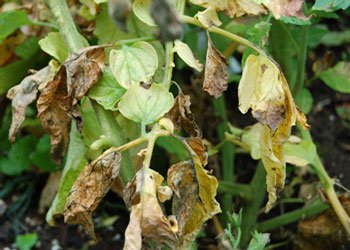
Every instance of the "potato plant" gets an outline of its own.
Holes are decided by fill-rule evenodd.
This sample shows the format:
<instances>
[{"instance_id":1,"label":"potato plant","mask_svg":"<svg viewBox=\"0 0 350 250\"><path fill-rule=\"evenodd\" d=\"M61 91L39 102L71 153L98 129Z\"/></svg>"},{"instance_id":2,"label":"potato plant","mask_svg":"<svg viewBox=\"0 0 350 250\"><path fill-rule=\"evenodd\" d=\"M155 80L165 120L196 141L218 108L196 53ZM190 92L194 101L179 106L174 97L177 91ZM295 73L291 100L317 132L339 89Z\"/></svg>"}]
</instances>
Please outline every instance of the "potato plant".
<instances>
[{"instance_id":1,"label":"potato plant","mask_svg":"<svg viewBox=\"0 0 350 250\"><path fill-rule=\"evenodd\" d=\"M93 215L107 193L112 190L121 196L131 216L125 232L124 249L191 249L195 247L197 235L210 219L215 221L220 243L228 249L263 249L269 242L269 230L318 214L331 207L342 226L343 235L350 235L350 219L334 188L334 181L327 173L309 131L313 127L308 123L306 114L312 107L312 98L306 84L307 49L322 42L319 23L324 19L337 17L338 12L349 14L349 1L318 0L312 3L301 0L188 0L83 0L79 1L45 0L28 6L9 1L4 4L0 16L0 42L14 51L20 59L12 69L16 70L16 66L32 68L36 52L29 49L36 44L49 58L40 69L2 83L1 90L12 102L12 119L8 137L14 148L21 143L30 157L17 162L10 152L6 160L1 162L0 169L4 174L13 175L29 169L32 163L44 171L61 172L55 186L55 196L50 200L46 218L47 223L54 226L58 217L63 217L66 224L81 224L94 242L103 241L103 236L95 233ZM322 195L294 211L257 223L261 207L266 214L275 208L286 185L287 165L313 174L320 180ZM199 126L195 118L206 115L191 111L197 102L185 82L195 79L201 84L201 96L214 102L214 109L221 121L217 131L217 145L205 138L212 126ZM343 61L333 67L323 68L316 72L314 79L320 79L336 91L350 94L349 62ZM257 164L249 184L240 183L235 177L234 159L241 154L248 154ZM255 119L246 127L234 126L235 120L229 120L226 104L237 97L239 112ZM37 119L29 116L30 120L39 121L43 130L48 136L37 139L20 134L21 128L26 127L26 115L31 112L37 115ZM169 157L169 165L158 167L153 159L157 147L161 147L165 158ZM220 168L213 171L210 160L218 156ZM226 90L238 84L233 96ZM0 68L0 75L10 68ZM17 170L5 165L16 164ZM310 40L312 30L317 38ZM7 64L5 57L1 66Z\"/></svg>"}]
</instances>

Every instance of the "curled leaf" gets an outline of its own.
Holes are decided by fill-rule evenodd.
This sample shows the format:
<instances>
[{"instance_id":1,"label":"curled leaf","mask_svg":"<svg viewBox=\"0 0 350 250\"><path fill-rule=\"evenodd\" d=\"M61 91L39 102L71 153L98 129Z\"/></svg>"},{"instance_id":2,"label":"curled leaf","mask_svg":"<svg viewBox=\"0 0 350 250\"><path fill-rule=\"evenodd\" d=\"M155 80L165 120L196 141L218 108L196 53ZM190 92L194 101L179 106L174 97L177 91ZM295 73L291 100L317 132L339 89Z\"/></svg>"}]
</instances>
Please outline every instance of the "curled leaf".
<instances>
[{"instance_id":1,"label":"curled leaf","mask_svg":"<svg viewBox=\"0 0 350 250\"><path fill-rule=\"evenodd\" d=\"M133 180L129 182L124 191L124 200L127 205L131 205L132 212L130 216L130 221L126 231L124 249L130 249L134 245L140 246L141 242L140 243L141 236L148 240L152 239L163 245L172 246L177 239L176 232L176 227L172 226L171 222L166 218L160 206L157 196L157 189L163 180L163 178L156 172L148 168L141 168L136 174Z\"/></svg>"},{"instance_id":2,"label":"curled leaf","mask_svg":"<svg viewBox=\"0 0 350 250\"><path fill-rule=\"evenodd\" d=\"M186 64L191 67L195 69L200 72L202 71L203 67L203 66L195 57L189 46L185 43L181 42L180 40L176 40L175 43L175 45L173 49Z\"/></svg>"},{"instance_id":3,"label":"curled leaf","mask_svg":"<svg viewBox=\"0 0 350 250\"><path fill-rule=\"evenodd\" d=\"M216 10L212 7L208 7L206 10L198 12L196 16L197 16L198 20L206 27L211 27L212 25L219 26L222 24L218 17Z\"/></svg>"},{"instance_id":4,"label":"curled leaf","mask_svg":"<svg viewBox=\"0 0 350 250\"><path fill-rule=\"evenodd\" d=\"M227 89L227 83L229 74L228 71L228 66L227 62L225 58L215 47L208 32L208 46L206 58L205 74L204 79L203 86L203 90L207 91L211 95L217 98Z\"/></svg>"},{"instance_id":5,"label":"curled leaf","mask_svg":"<svg viewBox=\"0 0 350 250\"><path fill-rule=\"evenodd\" d=\"M277 65L265 56L261 55L257 56L251 54L247 59L238 90L239 100L239 108L242 113L246 113L251 107L253 116L263 125L260 139L261 157L267 172L267 188L269 195L269 200L266 207L266 211L270 210L277 199L277 194L284 188L285 170L285 162L282 147L286 140L289 138L292 126L294 126L297 118L307 128L306 119L297 109L292 97L286 80Z\"/></svg>"},{"instance_id":6,"label":"curled leaf","mask_svg":"<svg viewBox=\"0 0 350 250\"><path fill-rule=\"evenodd\" d=\"M175 127L176 130L179 130L181 126L188 134L194 137L202 137L202 133L195 121L194 117L190 109L191 102L190 101L190 97L189 95L185 95L181 92L175 99L174 105L171 109L165 116L170 119L173 123Z\"/></svg>"},{"instance_id":7,"label":"curled leaf","mask_svg":"<svg viewBox=\"0 0 350 250\"><path fill-rule=\"evenodd\" d=\"M130 87L121 99L118 106L120 111L122 115L131 120L145 124L149 124L155 121L161 117L173 107L174 100L173 96L166 88L159 84L153 84L149 87L150 86L144 86L141 84L135 84Z\"/></svg>"},{"instance_id":8,"label":"curled leaf","mask_svg":"<svg viewBox=\"0 0 350 250\"><path fill-rule=\"evenodd\" d=\"M75 182L67 198L67 202L65 207L64 214L65 222L71 224L82 224L89 233L92 238L96 240L92 218L92 213L109 190L119 174L121 159L121 154L113 148L111 148L104 153L91 163L85 166L85 167Z\"/></svg>"},{"instance_id":9,"label":"curled leaf","mask_svg":"<svg viewBox=\"0 0 350 250\"><path fill-rule=\"evenodd\" d=\"M12 102L12 121L9 133L9 139L12 143L15 141L15 137L21 126L25 118L25 113L27 106L36 100L39 84L45 84L51 80L54 76L55 72L55 67L52 62L48 66L33 74L23 79L21 83L13 87L8 91L7 96Z\"/></svg>"}]
</instances>

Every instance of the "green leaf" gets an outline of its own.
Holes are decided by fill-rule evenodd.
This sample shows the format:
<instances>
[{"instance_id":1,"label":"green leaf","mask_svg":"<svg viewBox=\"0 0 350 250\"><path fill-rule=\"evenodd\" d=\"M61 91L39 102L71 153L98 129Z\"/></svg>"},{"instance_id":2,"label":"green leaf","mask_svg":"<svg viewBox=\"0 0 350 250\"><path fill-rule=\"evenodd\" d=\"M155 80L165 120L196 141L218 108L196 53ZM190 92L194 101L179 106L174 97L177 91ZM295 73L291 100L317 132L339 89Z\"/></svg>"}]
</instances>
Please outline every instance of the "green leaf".
<instances>
[{"instance_id":1,"label":"green leaf","mask_svg":"<svg viewBox=\"0 0 350 250\"><path fill-rule=\"evenodd\" d=\"M35 151L31 153L29 157L31 161L32 162L38 167L45 171L49 172L57 170L56 166L52 161L50 157L50 150L51 146L50 142L50 138L48 134L46 134L42 137L41 137L37 145L36 146Z\"/></svg>"},{"instance_id":2,"label":"green leaf","mask_svg":"<svg viewBox=\"0 0 350 250\"><path fill-rule=\"evenodd\" d=\"M188 152L180 142L176 139L172 137L159 137L156 142L157 146L158 146L164 149L169 153L176 156L177 158L177 162L181 161L186 160L189 158L189 154Z\"/></svg>"},{"instance_id":3,"label":"green leaf","mask_svg":"<svg viewBox=\"0 0 350 250\"><path fill-rule=\"evenodd\" d=\"M333 67L321 72L319 76L320 79L328 86L334 90L339 92L346 93L350 93L350 62L339 62Z\"/></svg>"},{"instance_id":4,"label":"green leaf","mask_svg":"<svg viewBox=\"0 0 350 250\"><path fill-rule=\"evenodd\" d=\"M1 172L7 175L18 175L24 171L30 169L31 163L29 157L30 154L35 147L37 140L34 136L30 135L21 138L16 141L12 146L7 156L7 157L0 158L0 172Z\"/></svg>"},{"instance_id":5,"label":"green leaf","mask_svg":"<svg viewBox=\"0 0 350 250\"><path fill-rule=\"evenodd\" d=\"M295 101L298 106L301 110L302 112L306 114L310 112L312 108L313 104L313 98L311 92L306 88L304 87L300 89L296 97L295 96Z\"/></svg>"},{"instance_id":6,"label":"green leaf","mask_svg":"<svg viewBox=\"0 0 350 250\"><path fill-rule=\"evenodd\" d=\"M248 248L248 250L262 250L266 248L264 247L268 244L269 240L269 234L267 233L258 233L256 230L253 235L253 237L250 242Z\"/></svg>"},{"instance_id":7,"label":"green leaf","mask_svg":"<svg viewBox=\"0 0 350 250\"><path fill-rule=\"evenodd\" d=\"M301 26L305 25L309 25L311 24L310 20L307 19L307 20L300 19L296 17L292 16L287 17L285 16L281 16L281 18L279 20L285 23L297 25L301 25Z\"/></svg>"},{"instance_id":8,"label":"green leaf","mask_svg":"<svg viewBox=\"0 0 350 250\"><path fill-rule=\"evenodd\" d=\"M149 124L155 121L161 117L170 110L173 105L174 101L173 95L163 86L158 84L152 84L148 89L138 84L133 84L128 90L121 99L118 106L120 111L122 115L131 120L144 124Z\"/></svg>"},{"instance_id":9,"label":"green leaf","mask_svg":"<svg viewBox=\"0 0 350 250\"><path fill-rule=\"evenodd\" d=\"M343 44L348 43L350 42L350 29L348 30L338 32L336 31L333 32L329 31L324 35L320 41L321 44L328 46L339 46Z\"/></svg>"},{"instance_id":10,"label":"green leaf","mask_svg":"<svg viewBox=\"0 0 350 250\"><path fill-rule=\"evenodd\" d=\"M323 10L328 12L332 12L341 9L345 10L346 9L350 6L350 1L348 0L316 0L316 1L312 8L314 10Z\"/></svg>"},{"instance_id":11,"label":"green leaf","mask_svg":"<svg viewBox=\"0 0 350 250\"><path fill-rule=\"evenodd\" d=\"M60 182L59 189L49 210L46 215L46 220L49 225L54 226L55 224L55 218L60 215L63 214L67 196L79 174L80 174L87 162L85 158L85 153L86 149L84 144L79 133L76 128L76 126L73 122L70 137L70 141L68 149L67 157Z\"/></svg>"},{"instance_id":12,"label":"green leaf","mask_svg":"<svg viewBox=\"0 0 350 250\"><path fill-rule=\"evenodd\" d=\"M146 42L137 42L130 46L122 45L121 49L112 50L110 54L110 58L109 60L111 69L115 77L122 87L129 88L132 84L137 83L143 82L148 83L151 79L155 72L158 67L158 60L156 52L152 45Z\"/></svg>"},{"instance_id":13,"label":"green leaf","mask_svg":"<svg viewBox=\"0 0 350 250\"><path fill-rule=\"evenodd\" d=\"M98 39L99 44L104 44L113 43L119 40L132 38L132 36L131 35L126 33L116 26L115 24L108 14L108 5L106 4L102 4L100 13L96 16L96 27L94 31L94 34Z\"/></svg>"},{"instance_id":14,"label":"green leaf","mask_svg":"<svg viewBox=\"0 0 350 250\"><path fill-rule=\"evenodd\" d=\"M59 32L51 32L44 38L39 41L39 44L42 50L56 59L60 62L63 63L67 59L68 55L68 48L63 38L60 34Z\"/></svg>"},{"instance_id":15,"label":"green leaf","mask_svg":"<svg viewBox=\"0 0 350 250\"><path fill-rule=\"evenodd\" d=\"M314 26L310 26L309 30L308 39L308 43L307 41L308 47L313 48L317 47L318 45L322 43L322 39L329 31L326 26L316 25L312 25Z\"/></svg>"},{"instance_id":16,"label":"green leaf","mask_svg":"<svg viewBox=\"0 0 350 250\"><path fill-rule=\"evenodd\" d=\"M110 69L106 67L103 72L102 76L97 83L95 83L93 87L89 90L88 96L96 101L106 109L109 110L113 110L113 111L117 110L116 104L124 93L127 91L119 85Z\"/></svg>"},{"instance_id":17,"label":"green leaf","mask_svg":"<svg viewBox=\"0 0 350 250\"><path fill-rule=\"evenodd\" d=\"M151 36L154 35L158 28L150 26L144 23L138 18L136 16L133 12L128 16L127 21L127 30L131 33L135 35L137 37L147 36Z\"/></svg>"},{"instance_id":18,"label":"green leaf","mask_svg":"<svg viewBox=\"0 0 350 250\"><path fill-rule=\"evenodd\" d=\"M29 59L35 55L38 51L39 50L39 46L38 44L39 38L37 37L30 37L22 43L16 47L15 52L15 54L23 59Z\"/></svg>"},{"instance_id":19,"label":"green leaf","mask_svg":"<svg viewBox=\"0 0 350 250\"><path fill-rule=\"evenodd\" d=\"M30 250L34 247L38 240L39 239L37 234L35 233L30 233L32 234L17 235L16 237L16 241L17 247L21 250Z\"/></svg>"},{"instance_id":20,"label":"green leaf","mask_svg":"<svg viewBox=\"0 0 350 250\"><path fill-rule=\"evenodd\" d=\"M11 11L0 13L0 43L8 36L13 33L13 32L19 28L24 25L28 25L31 23L27 16L26 12L23 10L17 10L15 11Z\"/></svg>"},{"instance_id":21,"label":"green leaf","mask_svg":"<svg viewBox=\"0 0 350 250\"><path fill-rule=\"evenodd\" d=\"M150 9L152 4L152 0L135 0L133 4L133 11L136 16L143 22L149 25L150 26L156 26L156 25L152 17L151 18Z\"/></svg>"},{"instance_id":22,"label":"green leaf","mask_svg":"<svg viewBox=\"0 0 350 250\"><path fill-rule=\"evenodd\" d=\"M191 67L195 69L200 72L202 71L203 67L203 65L194 57L193 53L190 48L187 44L180 41L181 40L176 40L175 43L175 45L173 49L186 64Z\"/></svg>"},{"instance_id":23,"label":"green leaf","mask_svg":"<svg viewBox=\"0 0 350 250\"><path fill-rule=\"evenodd\" d=\"M283 151L286 158L286 161L292 163L293 165L301 165L294 163L298 162L304 162L308 165L309 164L313 165L317 164L315 162L317 157L317 153L315 144L311 141L306 140L302 140L300 143L296 143L286 142L283 146Z\"/></svg>"}]
</instances>

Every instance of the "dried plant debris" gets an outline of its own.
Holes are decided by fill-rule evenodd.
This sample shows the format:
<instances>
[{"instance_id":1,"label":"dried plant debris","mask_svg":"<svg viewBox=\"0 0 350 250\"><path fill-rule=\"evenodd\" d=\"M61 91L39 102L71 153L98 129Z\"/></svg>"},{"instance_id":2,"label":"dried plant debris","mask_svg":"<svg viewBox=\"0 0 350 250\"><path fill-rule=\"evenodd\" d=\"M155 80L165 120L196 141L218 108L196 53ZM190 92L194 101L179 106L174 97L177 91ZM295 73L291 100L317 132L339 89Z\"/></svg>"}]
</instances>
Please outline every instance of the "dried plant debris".
<instances>
[{"instance_id":1,"label":"dried plant debris","mask_svg":"<svg viewBox=\"0 0 350 250\"><path fill-rule=\"evenodd\" d=\"M79 224L83 225L93 239L97 239L94 232L94 227L92 219L92 213L97 207L103 198L107 193L118 176L119 174L121 159L121 154L114 147L105 152L90 164L86 165L74 184L68 196L64 212L64 218L66 223L73 224Z\"/></svg>"},{"instance_id":2,"label":"dried plant debris","mask_svg":"<svg viewBox=\"0 0 350 250\"><path fill-rule=\"evenodd\" d=\"M8 91L7 96L12 102L12 121L9 133L9 139L12 143L15 141L15 137L19 130L21 125L25 118L25 113L27 106L34 102L36 99L39 85L44 85L48 83L53 78L56 71L56 66L51 62L48 66L38 71L31 75L24 78L21 83L13 87Z\"/></svg>"},{"instance_id":3,"label":"dried plant debris","mask_svg":"<svg viewBox=\"0 0 350 250\"><path fill-rule=\"evenodd\" d=\"M208 47L206 56L205 77L204 75L203 89L216 98L218 98L227 88L227 83L229 74L228 70L228 66L227 62L225 58L215 47L208 32Z\"/></svg>"},{"instance_id":4,"label":"dried plant debris","mask_svg":"<svg viewBox=\"0 0 350 250\"><path fill-rule=\"evenodd\" d=\"M267 174L267 190L269 194L269 200L266 208L266 212L270 210L277 199L277 195L284 188L285 172L285 161L282 148L283 144L286 142L290 135L292 126L294 126L297 119L306 128L308 127L305 116L299 111L295 105L286 80L283 74L277 65L267 57L263 55L258 56L250 55L247 59L243 72L238 91L239 99L239 108L242 113L247 113L250 108L252 109L252 114L263 126L260 141L261 155Z\"/></svg>"},{"instance_id":5,"label":"dried plant debris","mask_svg":"<svg viewBox=\"0 0 350 250\"><path fill-rule=\"evenodd\" d=\"M61 164L63 156L67 149L69 141L69 134L72 117L78 121L78 128L81 127L79 110L76 106L78 102L97 81L101 75L105 59L103 50L104 46L93 46L81 50L76 54L67 59L53 79L40 89L41 93L37 101L38 115L44 129L50 134L51 140L51 157L56 164Z\"/></svg>"},{"instance_id":6,"label":"dried plant debris","mask_svg":"<svg viewBox=\"0 0 350 250\"><path fill-rule=\"evenodd\" d=\"M173 106L169 112L165 115L165 117L170 119L174 124L176 130L178 130L182 127L188 134L194 137L202 137L202 133L195 121L194 117L191 111L190 106L191 104L189 95L185 95L181 91L178 96L175 99L174 105Z\"/></svg>"}]
</instances>

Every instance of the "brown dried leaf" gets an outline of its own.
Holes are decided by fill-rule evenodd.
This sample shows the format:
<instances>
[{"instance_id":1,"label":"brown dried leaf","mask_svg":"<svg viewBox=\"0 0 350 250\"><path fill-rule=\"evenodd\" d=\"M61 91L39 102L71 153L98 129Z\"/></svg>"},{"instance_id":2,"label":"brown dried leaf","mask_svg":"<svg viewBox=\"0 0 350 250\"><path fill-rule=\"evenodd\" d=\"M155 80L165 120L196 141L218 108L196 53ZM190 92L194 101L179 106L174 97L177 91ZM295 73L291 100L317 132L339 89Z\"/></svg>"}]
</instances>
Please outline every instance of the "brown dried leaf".
<instances>
[{"instance_id":1,"label":"brown dried leaf","mask_svg":"<svg viewBox=\"0 0 350 250\"><path fill-rule=\"evenodd\" d=\"M197 137L188 137L190 138L186 138L186 141L193 150L198 156L201 162L202 166L206 166L207 164L208 156L206 152L205 146L201 138Z\"/></svg>"},{"instance_id":2,"label":"brown dried leaf","mask_svg":"<svg viewBox=\"0 0 350 250\"><path fill-rule=\"evenodd\" d=\"M227 62L225 58L215 47L208 32L208 46L206 58L205 75L203 85L203 90L207 91L211 95L217 98L227 89L227 83L229 74L228 71L228 66Z\"/></svg>"},{"instance_id":3,"label":"brown dried leaf","mask_svg":"<svg viewBox=\"0 0 350 250\"><path fill-rule=\"evenodd\" d=\"M142 249L142 235L141 224L142 216L141 203L132 206L130 216L130 220L125 232L125 241L124 245L123 250L135 250Z\"/></svg>"},{"instance_id":4,"label":"brown dried leaf","mask_svg":"<svg viewBox=\"0 0 350 250\"><path fill-rule=\"evenodd\" d=\"M19 130L21 125L25 118L25 113L27 106L36 100L38 89L39 84L45 84L51 80L54 76L56 68L51 62L48 66L33 74L24 78L21 83L13 87L8 91L7 96L12 102L12 121L9 133L9 139L12 143L15 141L15 137Z\"/></svg>"},{"instance_id":5,"label":"brown dried leaf","mask_svg":"<svg viewBox=\"0 0 350 250\"><path fill-rule=\"evenodd\" d=\"M169 119L173 122L175 128L177 131L181 127L190 135L194 137L202 137L202 133L199 128L195 121L194 117L190 109L191 102L190 101L190 97L189 95L185 95L181 92L175 99L174 105L173 106L169 112L164 116Z\"/></svg>"},{"instance_id":6,"label":"brown dried leaf","mask_svg":"<svg viewBox=\"0 0 350 250\"><path fill-rule=\"evenodd\" d=\"M52 81L49 82L42 90L37 102L38 116L45 131L50 134L51 144L51 157L53 161L60 165L62 161L62 158L67 149L69 142L69 135L71 124L71 98L67 92L65 68L63 65Z\"/></svg>"},{"instance_id":7,"label":"brown dried leaf","mask_svg":"<svg viewBox=\"0 0 350 250\"><path fill-rule=\"evenodd\" d=\"M160 206L157 196L157 187L159 187L163 180L160 174L148 168L141 168L136 174L134 178L126 187L124 193L124 200L126 204L131 205L132 212L129 225L125 235L125 248L134 245L135 240L139 246L140 233L138 225L139 222L141 230L141 235L148 240L153 239L158 243L170 246L177 240L176 231L177 226L173 226L174 221L169 221L165 216ZM126 248L130 250L134 248Z\"/></svg>"},{"instance_id":8,"label":"brown dried leaf","mask_svg":"<svg viewBox=\"0 0 350 250\"><path fill-rule=\"evenodd\" d=\"M121 153L112 148L105 152L90 164L86 165L74 184L67 198L64 214L65 222L71 224L82 224L89 233L92 238L96 241L96 237L94 233L94 227L92 219L92 213L109 190L119 174L121 159Z\"/></svg>"},{"instance_id":9,"label":"brown dried leaf","mask_svg":"<svg viewBox=\"0 0 350 250\"><path fill-rule=\"evenodd\" d=\"M226 14L231 17L239 17L245 15L254 15L267 14L267 12L265 8L261 5L254 2L254 0L228 0L228 3L227 8L225 11Z\"/></svg>"},{"instance_id":10,"label":"brown dried leaf","mask_svg":"<svg viewBox=\"0 0 350 250\"><path fill-rule=\"evenodd\" d=\"M67 84L68 94L73 97L73 105L77 104L77 103L88 91L97 81L100 77L104 66L105 58L104 46L93 46L81 50L76 54L74 54L67 59L65 63L67 74Z\"/></svg>"}]
</instances>

